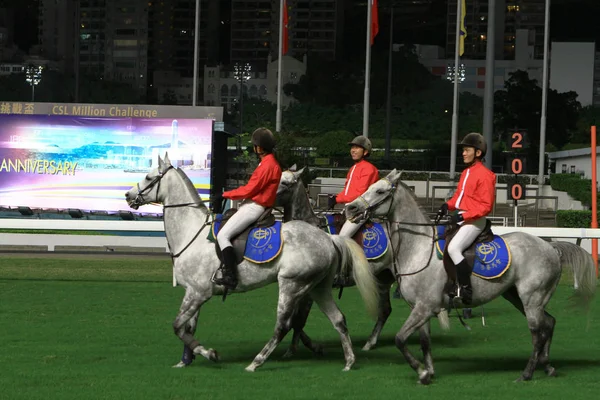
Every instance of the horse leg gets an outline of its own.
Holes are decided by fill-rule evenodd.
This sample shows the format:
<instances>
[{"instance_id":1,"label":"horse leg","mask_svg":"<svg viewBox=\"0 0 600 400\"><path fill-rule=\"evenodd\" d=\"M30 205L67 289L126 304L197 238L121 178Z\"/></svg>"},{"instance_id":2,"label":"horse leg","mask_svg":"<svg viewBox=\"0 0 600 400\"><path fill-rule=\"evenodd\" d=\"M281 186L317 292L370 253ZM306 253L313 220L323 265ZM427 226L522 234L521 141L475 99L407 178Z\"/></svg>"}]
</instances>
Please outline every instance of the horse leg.
<instances>
[{"instance_id":1,"label":"horse leg","mask_svg":"<svg viewBox=\"0 0 600 400\"><path fill-rule=\"evenodd\" d=\"M431 341L430 324L429 320L421 326L419 330L420 338L420 343L422 351L424 358L424 362L425 368L429 373L431 378L433 378L435 373L434 371L432 354L431 351Z\"/></svg>"},{"instance_id":2,"label":"horse leg","mask_svg":"<svg viewBox=\"0 0 600 400\"><path fill-rule=\"evenodd\" d=\"M534 346L534 352L538 351L534 358L538 361L532 366L534 355L532 355L523 375L517 380L531 380L537 362L544 365L545 371L548 376L556 376L556 369L549 364L549 352L555 325L555 319L549 313L545 312L539 324L539 329L535 331L531 329ZM518 294L516 287L512 287L507 292L503 293L503 297L514 305L523 315L527 316L524 306Z\"/></svg>"},{"instance_id":3,"label":"horse leg","mask_svg":"<svg viewBox=\"0 0 600 400\"><path fill-rule=\"evenodd\" d=\"M409 337L432 317L432 312L425 309L425 305L417 304L414 308L398 333L396 334L395 341L397 347L402 353L409 364L418 375L420 383L425 384L429 384L431 381L431 374L411 353L407 346L407 341Z\"/></svg>"},{"instance_id":4,"label":"horse leg","mask_svg":"<svg viewBox=\"0 0 600 400\"><path fill-rule=\"evenodd\" d=\"M192 348L184 344L183 349L183 353L180 362L173 366L175 368L181 368L189 366L195 360L195 355ZM198 318L199 312L198 312L186 323L185 330L186 332L192 335L194 335Z\"/></svg>"},{"instance_id":5,"label":"horse leg","mask_svg":"<svg viewBox=\"0 0 600 400\"><path fill-rule=\"evenodd\" d=\"M550 293L539 293L537 292L530 295L523 303L525 312L532 337L533 351L526 367L522 375L516 381L524 381L531 380L538 362L540 358L544 359L543 354L547 345L549 352L550 340L553 330L552 318L550 319L544 309L550 297ZM546 356L545 361L546 372L550 374L555 374L554 370L548 363L548 359Z\"/></svg>"},{"instance_id":6,"label":"horse leg","mask_svg":"<svg viewBox=\"0 0 600 400\"><path fill-rule=\"evenodd\" d=\"M297 282L283 278L279 278L279 295L277 313L277 320L275 326L274 333L272 337L263 348L248 367L246 367L246 371L253 372L263 364L292 327L292 319L295 312L297 312L300 301L306 296L306 292L309 290L309 286L304 286Z\"/></svg>"},{"instance_id":7,"label":"horse leg","mask_svg":"<svg viewBox=\"0 0 600 400\"><path fill-rule=\"evenodd\" d=\"M208 359L215 362L219 360L219 354L214 350L205 348L195 339L194 334L197 320L201 305L205 303L208 299L207 297L198 296L196 293L192 293L188 291L185 295L181 306L180 311L173 324L173 328L175 333L184 343L188 348L192 349L194 355L199 354ZM196 322L192 321L195 317Z\"/></svg>"},{"instance_id":8,"label":"horse leg","mask_svg":"<svg viewBox=\"0 0 600 400\"><path fill-rule=\"evenodd\" d=\"M556 322L555 318L551 315L545 311L545 322L543 328L545 332L542 336L545 340L543 347L542 354L540 355L539 362L544 366L545 372L548 376L555 377L556 375L556 371L554 367L550 365L549 356L550 347L552 340L555 326Z\"/></svg>"},{"instance_id":9,"label":"horse leg","mask_svg":"<svg viewBox=\"0 0 600 400\"><path fill-rule=\"evenodd\" d=\"M297 313L295 313L292 319L293 338L289 348L284 355L283 358L291 358L296 352L299 341L301 340L305 347L306 347L314 353L321 355L323 354L323 346L317 343L313 343L310 337L305 333L304 329L309 314L311 310L313 301L310 297L307 297L300 302Z\"/></svg>"},{"instance_id":10,"label":"horse leg","mask_svg":"<svg viewBox=\"0 0 600 400\"><path fill-rule=\"evenodd\" d=\"M376 344L383 328L392 311L390 299L390 284L384 283L379 282L379 306L378 319L376 323L370 336L365 344L362 349L364 351L368 351L375 347Z\"/></svg>"},{"instance_id":11,"label":"horse leg","mask_svg":"<svg viewBox=\"0 0 600 400\"><path fill-rule=\"evenodd\" d=\"M328 318L334 327L339 333L345 358L345 366L343 371L349 371L355 362L355 356L353 351L345 317L338 307L333 298L331 288L320 285L311 291L311 296L318 305L320 309Z\"/></svg>"}]
</instances>

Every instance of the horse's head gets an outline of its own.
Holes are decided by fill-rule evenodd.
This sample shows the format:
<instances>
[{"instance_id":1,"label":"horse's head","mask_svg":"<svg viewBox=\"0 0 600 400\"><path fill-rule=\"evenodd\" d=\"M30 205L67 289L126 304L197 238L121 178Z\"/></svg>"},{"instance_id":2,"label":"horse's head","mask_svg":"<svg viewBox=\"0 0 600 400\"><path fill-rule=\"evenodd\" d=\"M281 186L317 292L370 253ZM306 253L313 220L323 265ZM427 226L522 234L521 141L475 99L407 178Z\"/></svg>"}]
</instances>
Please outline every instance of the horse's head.
<instances>
[{"instance_id":1,"label":"horse's head","mask_svg":"<svg viewBox=\"0 0 600 400\"><path fill-rule=\"evenodd\" d=\"M300 182L300 177L306 168L302 168L301 170L297 171L291 169L282 172L279 186L277 192L277 196L276 203L280 206L284 206L291 203L293 195L296 191L295 189Z\"/></svg>"},{"instance_id":2,"label":"horse's head","mask_svg":"<svg viewBox=\"0 0 600 400\"><path fill-rule=\"evenodd\" d=\"M152 202L161 203L159 196L160 182L164 176L169 170L174 168L171 163L166 153L164 160L158 155L158 160L159 164L157 168L148 173L145 178L134 186L127 192L125 194L126 201L130 207L137 210L141 206Z\"/></svg>"},{"instance_id":3,"label":"horse's head","mask_svg":"<svg viewBox=\"0 0 600 400\"><path fill-rule=\"evenodd\" d=\"M370 217L379 218L387 216L393 207L393 194L400 180L401 173L394 169L385 177L372 184L365 193L346 205L346 217L351 220L361 220Z\"/></svg>"}]
</instances>

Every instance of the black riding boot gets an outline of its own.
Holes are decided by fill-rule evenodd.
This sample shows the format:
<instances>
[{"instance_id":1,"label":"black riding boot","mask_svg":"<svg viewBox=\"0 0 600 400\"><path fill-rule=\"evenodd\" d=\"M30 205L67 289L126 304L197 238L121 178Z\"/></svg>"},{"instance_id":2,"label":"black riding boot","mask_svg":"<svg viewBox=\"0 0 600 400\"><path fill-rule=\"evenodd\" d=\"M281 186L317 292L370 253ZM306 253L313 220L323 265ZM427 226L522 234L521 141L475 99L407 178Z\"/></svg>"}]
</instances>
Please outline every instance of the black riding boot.
<instances>
[{"instance_id":1,"label":"black riding boot","mask_svg":"<svg viewBox=\"0 0 600 400\"><path fill-rule=\"evenodd\" d=\"M236 288L238 282L237 279L237 261L235 253L234 248L230 246L222 249L222 256L224 265L222 270L222 274L221 278L215 278L214 283L218 285L222 285L232 290Z\"/></svg>"},{"instance_id":2,"label":"black riding boot","mask_svg":"<svg viewBox=\"0 0 600 400\"><path fill-rule=\"evenodd\" d=\"M468 305L472 304L472 297L471 274L471 269L466 259L463 259L460 263L456 265L457 272L458 285L457 296L455 297L455 301L462 301L463 304Z\"/></svg>"}]
</instances>

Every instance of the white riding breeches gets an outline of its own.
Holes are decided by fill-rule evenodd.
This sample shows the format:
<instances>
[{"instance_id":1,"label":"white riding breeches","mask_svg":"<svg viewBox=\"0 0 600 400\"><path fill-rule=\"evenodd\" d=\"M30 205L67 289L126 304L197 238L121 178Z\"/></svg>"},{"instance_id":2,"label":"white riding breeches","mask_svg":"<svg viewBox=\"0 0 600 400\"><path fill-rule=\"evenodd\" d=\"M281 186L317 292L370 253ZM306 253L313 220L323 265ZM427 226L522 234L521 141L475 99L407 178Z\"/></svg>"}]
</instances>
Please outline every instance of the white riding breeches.
<instances>
[{"instance_id":1,"label":"white riding breeches","mask_svg":"<svg viewBox=\"0 0 600 400\"><path fill-rule=\"evenodd\" d=\"M339 233L339 236L343 236L351 238L356 234L361 227L363 222L359 223L355 223L348 220L346 220Z\"/></svg>"},{"instance_id":2,"label":"white riding breeches","mask_svg":"<svg viewBox=\"0 0 600 400\"><path fill-rule=\"evenodd\" d=\"M231 240L242 232L252 224L257 221L265 210L264 207L252 201L248 201L241 206L236 213L232 216L218 233L216 238L221 249L232 246Z\"/></svg>"},{"instance_id":3,"label":"white riding breeches","mask_svg":"<svg viewBox=\"0 0 600 400\"><path fill-rule=\"evenodd\" d=\"M448 246L448 253L454 264L456 265L464 260L463 252L471 245L483 230L486 224L486 218L484 217L462 225Z\"/></svg>"}]
</instances>

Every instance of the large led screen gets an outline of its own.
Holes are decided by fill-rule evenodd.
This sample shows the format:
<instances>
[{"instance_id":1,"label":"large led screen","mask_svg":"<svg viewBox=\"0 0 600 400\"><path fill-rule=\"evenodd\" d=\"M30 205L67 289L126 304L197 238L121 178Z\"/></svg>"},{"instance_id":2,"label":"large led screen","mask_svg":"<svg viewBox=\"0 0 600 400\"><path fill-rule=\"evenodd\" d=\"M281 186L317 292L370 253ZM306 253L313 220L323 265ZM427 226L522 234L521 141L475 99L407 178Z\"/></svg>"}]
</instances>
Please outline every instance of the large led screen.
<instances>
[{"instance_id":1,"label":"large led screen","mask_svg":"<svg viewBox=\"0 0 600 400\"><path fill-rule=\"evenodd\" d=\"M115 211L130 210L124 199L125 192L142 179L153 168L157 166L159 155L163 156L167 151L172 164L179 167L190 177L202 198L208 200L211 185L210 166L213 121L208 119L176 119L105 118L35 115L1 115L0 120L0 206L27 206L31 208L47 208ZM162 213L162 207L147 204L137 211L144 213Z\"/></svg>"}]
</instances>

